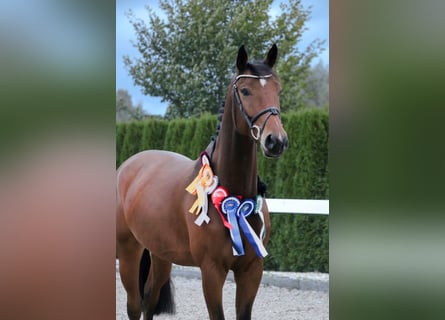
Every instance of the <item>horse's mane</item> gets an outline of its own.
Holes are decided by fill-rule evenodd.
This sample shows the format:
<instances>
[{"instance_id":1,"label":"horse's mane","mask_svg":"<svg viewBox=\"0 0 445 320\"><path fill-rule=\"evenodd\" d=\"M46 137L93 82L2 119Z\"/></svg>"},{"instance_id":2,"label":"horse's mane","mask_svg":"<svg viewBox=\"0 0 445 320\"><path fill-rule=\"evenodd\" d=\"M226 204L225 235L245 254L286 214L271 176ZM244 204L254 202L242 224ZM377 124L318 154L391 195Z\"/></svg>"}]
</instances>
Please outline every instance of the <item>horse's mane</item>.
<instances>
[{"instance_id":1,"label":"horse's mane","mask_svg":"<svg viewBox=\"0 0 445 320\"><path fill-rule=\"evenodd\" d=\"M216 128L216 135L214 136L215 138L218 137L222 122L224 111L224 107L225 103L223 102L221 107L219 108L218 113L218 120Z\"/></svg>"}]
</instances>

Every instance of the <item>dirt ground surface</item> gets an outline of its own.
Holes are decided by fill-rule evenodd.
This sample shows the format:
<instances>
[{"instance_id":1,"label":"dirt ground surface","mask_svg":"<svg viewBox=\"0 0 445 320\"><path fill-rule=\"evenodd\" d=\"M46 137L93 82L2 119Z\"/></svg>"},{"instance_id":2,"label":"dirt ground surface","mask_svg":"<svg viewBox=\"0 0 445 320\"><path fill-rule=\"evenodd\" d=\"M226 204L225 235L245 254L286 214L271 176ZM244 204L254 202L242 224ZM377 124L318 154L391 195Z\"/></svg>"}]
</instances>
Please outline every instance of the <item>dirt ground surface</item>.
<instances>
[{"instance_id":1,"label":"dirt ground surface","mask_svg":"<svg viewBox=\"0 0 445 320\"><path fill-rule=\"evenodd\" d=\"M295 289L293 285L283 284L282 278L275 286L273 281L264 281L260 287L253 309L252 319L260 320L264 319L271 320L277 319L282 320L329 320L329 295L326 289L307 290ZM154 318L161 320L175 319L188 320L194 320L209 319L202 290L201 281L197 276L179 272L179 276L173 273L173 284L175 289L176 315L161 315ZM229 276L224 287L224 292L223 301L226 319L235 319L235 297L236 285ZM126 294L121 282L118 271L116 274L116 319L121 320L128 319L126 313ZM292 282L291 276L289 278L288 284Z\"/></svg>"}]
</instances>

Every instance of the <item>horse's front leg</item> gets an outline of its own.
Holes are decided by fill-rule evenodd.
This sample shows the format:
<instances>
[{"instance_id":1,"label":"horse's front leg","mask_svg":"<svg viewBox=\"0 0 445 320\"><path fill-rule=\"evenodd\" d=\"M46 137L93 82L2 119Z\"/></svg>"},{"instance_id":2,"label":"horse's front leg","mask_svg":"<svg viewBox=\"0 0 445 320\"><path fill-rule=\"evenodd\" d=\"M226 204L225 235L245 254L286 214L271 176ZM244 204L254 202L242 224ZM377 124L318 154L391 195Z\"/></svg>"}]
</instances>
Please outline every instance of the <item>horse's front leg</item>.
<instances>
[{"instance_id":1,"label":"horse's front leg","mask_svg":"<svg viewBox=\"0 0 445 320\"><path fill-rule=\"evenodd\" d=\"M237 320L250 320L253 304L262 278L263 268L263 260L256 257L255 256L255 260L250 262L247 267L240 267L234 270L234 273L236 285L236 308Z\"/></svg>"},{"instance_id":2,"label":"horse's front leg","mask_svg":"<svg viewBox=\"0 0 445 320\"><path fill-rule=\"evenodd\" d=\"M223 288L225 280L227 276L228 270L223 267L223 266L215 264L215 261L209 261L201 265L202 283L205 299L209 315L210 320L225 320L222 302Z\"/></svg>"}]
</instances>

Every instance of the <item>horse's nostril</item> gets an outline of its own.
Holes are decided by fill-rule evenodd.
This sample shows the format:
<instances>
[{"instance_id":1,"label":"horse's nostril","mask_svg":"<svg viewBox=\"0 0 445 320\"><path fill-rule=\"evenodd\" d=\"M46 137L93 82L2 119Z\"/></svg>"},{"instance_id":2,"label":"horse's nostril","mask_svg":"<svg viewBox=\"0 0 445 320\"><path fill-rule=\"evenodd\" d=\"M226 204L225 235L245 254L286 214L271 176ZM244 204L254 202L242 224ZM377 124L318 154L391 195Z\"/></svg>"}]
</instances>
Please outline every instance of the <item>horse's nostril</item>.
<instances>
[{"instance_id":1,"label":"horse's nostril","mask_svg":"<svg viewBox=\"0 0 445 320\"><path fill-rule=\"evenodd\" d=\"M288 144L288 140L285 136L282 140L277 137L273 135L268 135L265 140L265 146L267 150L269 155L276 156L278 156L287 148Z\"/></svg>"},{"instance_id":2,"label":"horse's nostril","mask_svg":"<svg viewBox=\"0 0 445 320\"><path fill-rule=\"evenodd\" d=\"M285 149L287 149L289 145L289 142L287 137L288 136L284 137L283 141L283 145Z\"/></svg>"},{"instance_id":3,"label":"horse's nostril","mask_svg":"<svg viewBox=\"0 0 445 320\"><path fill-rule=\"evenodd\" d=\"M268 150L272 150L274 147L276 142L276 138L273 136L272 135L268 135L266 138L265 145L266 143L266 147Z\"/></svg>"}]
</instances>

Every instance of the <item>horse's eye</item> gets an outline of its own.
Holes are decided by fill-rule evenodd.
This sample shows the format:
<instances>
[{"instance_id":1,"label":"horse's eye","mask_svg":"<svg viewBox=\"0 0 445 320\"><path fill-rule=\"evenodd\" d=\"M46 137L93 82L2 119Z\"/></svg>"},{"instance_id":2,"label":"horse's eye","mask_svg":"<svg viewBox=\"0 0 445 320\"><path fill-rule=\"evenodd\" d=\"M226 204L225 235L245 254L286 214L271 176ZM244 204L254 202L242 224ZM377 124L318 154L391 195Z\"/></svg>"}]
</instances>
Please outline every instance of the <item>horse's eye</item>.
<instances>
[{"instance_id":1,"label":"horse's eye","mask_svg":"<svg viewBox=\"0 0 445 320\"><path fill-rule=\"evenodd\" d=\"M248 96L251 95L250 91L248 89L244 88L243 88L240 90L241 92L244 96Z\"/></svg>"}]
</instances>

